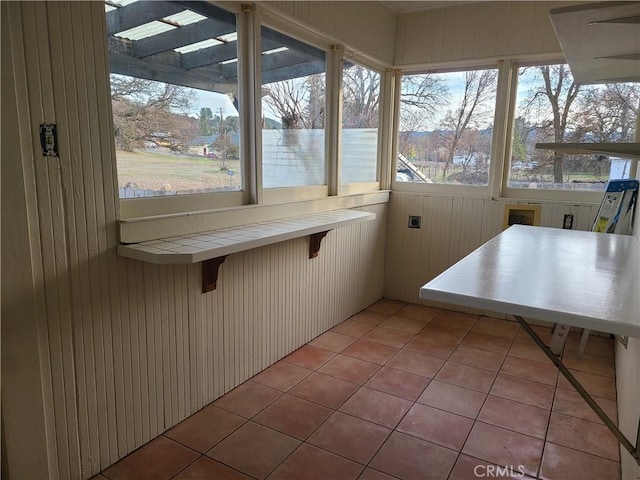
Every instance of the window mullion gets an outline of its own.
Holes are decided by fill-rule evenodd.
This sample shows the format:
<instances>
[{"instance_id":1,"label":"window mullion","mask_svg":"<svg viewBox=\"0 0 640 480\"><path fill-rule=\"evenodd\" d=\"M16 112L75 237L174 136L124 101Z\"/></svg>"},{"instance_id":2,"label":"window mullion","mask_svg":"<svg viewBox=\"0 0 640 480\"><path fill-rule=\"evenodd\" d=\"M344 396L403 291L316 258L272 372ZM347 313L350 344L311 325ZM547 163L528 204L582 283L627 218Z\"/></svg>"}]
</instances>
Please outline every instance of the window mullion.
<instances>
[{"instance_id":1,"label":"window mullion","mask_svg":"<svg viewBox=\"0 0 640 480\"><path fill-rule=\"evenodd\" d=\"M390 181L389 186L393 189L395 188L397 167L400 124L400 119L402 80L402 71L398 69L384 73L393 79L393 86L392 90L393 98L393 104L395 107L392 112L391 137L389 156L388 172ZM384 189L384 186L381 182L381 189Z\"/></svg>"},{"instance_id":2,"label":"window mullion","mask_svg":"<svg viewBox=\"0 0 640 480\"><path fill-rule=\"evenodd\" d=\"M244 165L243 186L249 204L263 203L262 192L262 165L261 158L262 154L261 123L261 44L260 23L253 5L245 4L242 8L242 12L239 16L238 27L238 82L241 131L241 152Z\"/></svg>"},{"instance_id":3,"label":"window mullion","mask_svg":"<svg viewBox=\"0 0 640 480\"><path fill-rule=\"evenodd\" d=\"M386 190L391 188L392 169L396 167L393 161L393 157L395 149L395 144L394 140L397 136L397 123L395 120L395 112L397 111L395 99L398 84L395 70L389 69L385 69L382 78L381 93L380 138L379 161L379 175L380 189Z\"/></svg>"},{"instance_id":4,"label":"window mullion","mask_svg":"<svg viewBox=\"0 0 640 480\"><path fill-rule=\"evenodd\" d=\"M327 178L328 192L329 196L334 196L339 195L341 165L342 99L342 70L343 46L333 44L327 55L326 99L325 134L325 162L327 174Z\"/></svg>"},{"instance_id":5,"label":"window mullion","mask_svg":"<svg viewBox=\"0 0 640 480\"><path fill-rule=\"evenodd\" d=\"M511 108L512 99L511 90L513 86L512 67L512 61L508 59L500 61L498 72L498 78L496 90L496 101L494 119L494 128L492 140L491 155L491 164L489 170L489 186L492 198L496 199L500 197L503 186L503 172L509 169L509 165L510 139L509 135L511 130L510 126L513 122L513 108Z\"/></svg>"}]
</instances>

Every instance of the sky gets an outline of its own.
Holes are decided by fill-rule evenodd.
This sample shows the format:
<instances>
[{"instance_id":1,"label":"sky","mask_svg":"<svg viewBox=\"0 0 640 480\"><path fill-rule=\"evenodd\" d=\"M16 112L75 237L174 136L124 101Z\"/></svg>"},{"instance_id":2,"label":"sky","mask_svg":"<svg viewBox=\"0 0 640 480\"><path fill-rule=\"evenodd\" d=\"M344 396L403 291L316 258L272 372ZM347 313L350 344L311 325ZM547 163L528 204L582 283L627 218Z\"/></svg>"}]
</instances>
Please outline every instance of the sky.
<instances>
[{"instance_id":1,"label":"sky","mask_svg":"<svg viewBox=\"0 0 640 480\"><path fill-rule=\"evenodd\" d=\"M214 92L210 92L202 90L194 90L197 96L195 101L193 103L193 109L191 113L197 116L202 107L209 107L216 115L220 115L220 108L223 108L223 117L232 116L239 116L238 113L230 99L227 95Z\"/></svg>"}]
</instances>

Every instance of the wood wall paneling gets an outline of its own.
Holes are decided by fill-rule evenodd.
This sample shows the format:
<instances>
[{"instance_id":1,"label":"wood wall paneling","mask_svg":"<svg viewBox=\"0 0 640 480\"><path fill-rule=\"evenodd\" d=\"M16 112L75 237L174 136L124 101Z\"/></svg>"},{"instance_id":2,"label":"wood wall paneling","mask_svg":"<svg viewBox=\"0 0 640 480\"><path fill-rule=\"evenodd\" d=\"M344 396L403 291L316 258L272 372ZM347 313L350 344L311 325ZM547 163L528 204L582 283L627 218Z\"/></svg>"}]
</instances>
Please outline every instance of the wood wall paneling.
<instances>
[{"instance_id":1,"label":"wood wall paneling","mask_svg":"<svg viewBox=\"0 0 640 480\"><path fill-rule=\"evenodd\" d=\"M26 203L15 202L14 217L28 219L25 241L29 248L32 270L18 271L28 288L25 294L33 299L33 341L27 344L32 358L37 358L40 390L35 403L41 405L45 444L46 474L39 477L62 478L88 478L166 430L306 342L382 297L386 211L385 204L365 206L378 214L374 222L331 231L325 239L318 258L309 261L307 237L230 256L221 269L218 290L200 294L200 265L153 265L119 257L115 254L117 205L102 3L98 2L17 2L1 7L11 15L9 36L14 54L10 59L16 86L17 127L24 149L12 151L22 158L7 180L21 187ZM60 158L42 158L37 130L40 123L57 123L60 147ZM24 415L3 400L3 415L23 419L5 424L17 430L28 424ZM8 460L32 464L31 456L10 454ZM3 341L12 341L14 332L4 330Z\"/></svg>"},{"instance_id":2,"label":"wood wall paneling","mask_svg":"<svg viewBox=\"0 0 640 480\"><path fill-rule=\"evenodd\" d=\"M449 308L460 308L450 305L422 301L418 296L419 288L428 281L502 231L504 208L508 201L482 198L433 195L422 195L393 192L389 203L387 237L387 248L384 293L385 298ZM562 228L564 215L570 213L574 215L574 229L590 231L598 205L574 205L566 203L541 202L540 226ZM422 229L408 229L409 215L420 215L422 219Z\"/></svg>"},{"instance_id":3,"label":"wood wall paneling","mask_svg":"<svg viewBox=\"0 0 640 480\"><path fill-rule=\"evenodd\" d=\"M390 203L360 207L376 213L376 221L331 231L324 240L318 258L308 260L308 239L302 238L230 256L220 269L219 289L200 294L200 265L157 266L115 256L117 198L102 2L9 2L1 6L11 45L18 131L21 165L8 171L24 202L15 202L13 217L27 219L20 237L28 244L31 268L19 272L24 298L34 299L28 313L33 325L29 357L38 360L39 384L31 385L41 398L41 428L46 434L48 476L52 478L88 478L321 333L380 298L383 293L389 298L418 303L418 287L502 230L502 200L393 193ZM508 53L553 51L558 48L542 16L550 2L497 2L486 7L464 6L398 17L396 56L403 62L444 61ZM333 2L278 2L280 8L331 33L342 32L358 49L390 59L394 33L391 24L376 30L363 25L344 34L346 22L368 10L356 2L338 6ZM542 203L542 225L560 227L564 213L574 213L575 228L589 230L597 206ZM37 130L40 123L57 123L61 154L59 158L41 158ZM471 8L480 21L453 26L465 8ZM368 13L380 25L394 17L376 8ZM408 215L422 215L422 229L407 229ZM17 332L3 331L3 342L9 342ZM349 13L343 18L334 13L338 7ZM3 401L3 416L12 414Z\"/></svg>"}]
</instances>

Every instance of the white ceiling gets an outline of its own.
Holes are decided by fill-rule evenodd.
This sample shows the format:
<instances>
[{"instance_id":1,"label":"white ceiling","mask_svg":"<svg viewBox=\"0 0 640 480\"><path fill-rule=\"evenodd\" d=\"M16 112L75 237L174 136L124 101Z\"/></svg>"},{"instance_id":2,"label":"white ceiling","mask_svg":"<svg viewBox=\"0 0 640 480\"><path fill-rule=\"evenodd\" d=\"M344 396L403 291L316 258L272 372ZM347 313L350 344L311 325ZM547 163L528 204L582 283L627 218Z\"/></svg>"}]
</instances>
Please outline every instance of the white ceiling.
<instances>
[{"instance_id":1,"label":"white ceiling","mask_svg":"<svg viewBox=\"0 0 640 480\"><path fill-rule=\"evenodd\" d=\"M640 2L604 2L561 8L551 10L551 18L555 31L576 83L585 84L640 80L640 12Z\"/></svg>"},{"instance_id":2,"label":"white ceiling","mask_svg":"<svg viewBox=\"0 0 640 480\"><path fill-rule=\"evenodd\" d=\"M470 1L451 1L429 0L411 0L407 1L399 0L381 0L382 3L397 14L401 14L451 6L460 4L471 3Z\"/></svg>"}]
</instances>

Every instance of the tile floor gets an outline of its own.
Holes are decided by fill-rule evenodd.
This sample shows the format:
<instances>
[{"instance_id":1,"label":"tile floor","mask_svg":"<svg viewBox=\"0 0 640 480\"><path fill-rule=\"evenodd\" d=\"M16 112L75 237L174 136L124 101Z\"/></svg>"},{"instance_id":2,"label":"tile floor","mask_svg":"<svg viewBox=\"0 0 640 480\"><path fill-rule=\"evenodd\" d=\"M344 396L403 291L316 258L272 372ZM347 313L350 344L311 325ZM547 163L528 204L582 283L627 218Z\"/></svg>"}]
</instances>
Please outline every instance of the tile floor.
<instances>
[{"instance_id":1,"label":"tile floor","mask_svg":"<svg viewBox=\"0 0 640 480\"><path fill-rule=\"evenodd\" d=\"M381 479L459 480L489 478L612 480L621 478L617 441L557 370L515 322L382 300L321 335L93 478L97 479L312 479ZM617 422L613 340L592 336L582 359L575 356L579 337L572 333L565 348L564 361L608 414ZM546 342L550 336L549 328L534 327Z\"/></svg>"}]
</instances>

